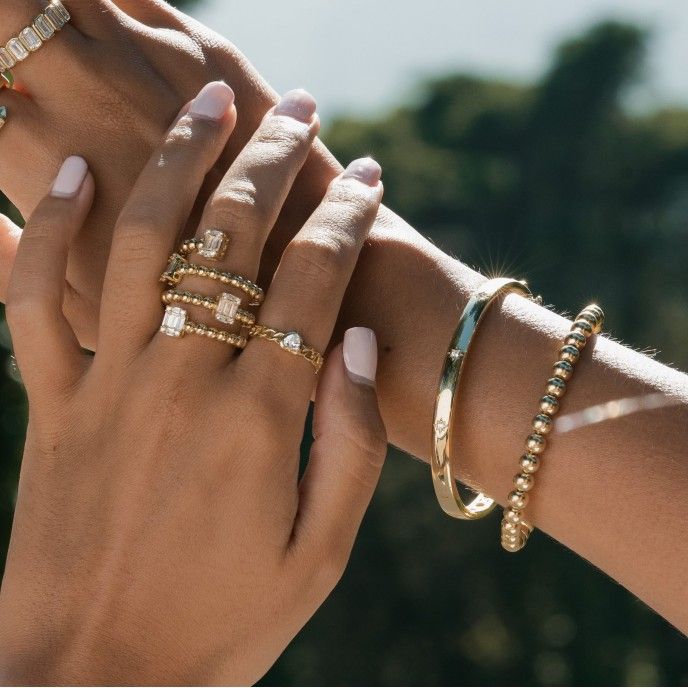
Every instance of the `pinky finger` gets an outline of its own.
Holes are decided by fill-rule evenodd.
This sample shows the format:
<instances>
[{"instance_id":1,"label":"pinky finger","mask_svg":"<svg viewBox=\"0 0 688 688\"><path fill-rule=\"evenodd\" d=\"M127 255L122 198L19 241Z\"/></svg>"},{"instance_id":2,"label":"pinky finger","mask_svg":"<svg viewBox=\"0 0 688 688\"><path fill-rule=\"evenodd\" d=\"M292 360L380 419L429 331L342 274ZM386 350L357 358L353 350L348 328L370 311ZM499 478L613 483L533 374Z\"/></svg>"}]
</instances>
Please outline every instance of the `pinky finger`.
<instances>
[{"instance_id":1,"label":"pinky finger","mask_svg":"<svg viewBox=\"0 0 688 688\"><path fill-rule=\"evenodd\" d=\"M343 573L363 517L369 505L380 476L387 449L386 432L380 415L374 383L377 363L377 346L374 333L366 328L354 328L346 333L343 347L337 347L330 354L317 388L313 425L314 441L308 466L300 485L299 505L291 545L298 567L303 570L303 557L315 567L315 577L321 579L327 594Z\"/></svg>"},{"instance_id":2,"label":"pinky finger","mask_svg":"<svg viewBox=\"0 0 688 688\"><path fill-rule=\"evenodd\" d=\"M65 278L70 242L81 227L91 207L94 191L94 181L83 158L71 157L64 162L49 195L38 206L27 223L22 233L9 282L7 294L6 314L19 367L30 397L40 395L43 390L59 391L73 384L83 372L88 358L83 354L75 335L62 310L65 287Z\"/></svg>"}]
</instances>

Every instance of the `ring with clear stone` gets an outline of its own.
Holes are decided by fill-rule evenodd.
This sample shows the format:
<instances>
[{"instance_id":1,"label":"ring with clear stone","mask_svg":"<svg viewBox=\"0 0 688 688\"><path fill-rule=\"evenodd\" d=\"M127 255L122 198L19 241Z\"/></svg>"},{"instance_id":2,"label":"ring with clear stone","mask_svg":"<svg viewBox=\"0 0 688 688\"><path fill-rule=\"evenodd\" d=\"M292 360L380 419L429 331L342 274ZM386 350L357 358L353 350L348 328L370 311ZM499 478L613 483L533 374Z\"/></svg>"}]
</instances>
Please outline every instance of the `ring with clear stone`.
<instances>
[{"instance_id":1,"label":"ring with clear stone","mask_svg":"<svg viewBox=\"0 0 688 688\"><path fill-rule=\"evenodd\" d=\"M303 339L299 333L294 331L285 333L256 323L251 329L249 333L249 337L255 337L265 339L278 344L282 349L307 360L314 368L317 375L323 365L325 360L322 354L315 349L304 343Z\"/></svg>"},{"instance_id":2,"label":"ring with clear stone","mask_svg":"<svg viewBox=\"0 0 688 688\"><path fill-rule=\"evenodd\" d=\"M178 306L172 306L168 305L166 308L160 330L163 334L175 338L181 338L188 334L194 334L222 342L239 349L244 349L247 343L247 338L241 335L211 327L191 321L186 310Z\"/></svg>"},{"instance_id":3,"label":"ring with clear stone","mask_svg":"<svg viewBox=\"0 0 688 688\"><path fill-rule=\"evenodd\" d=\"M10 71L21 62L28 58L31 53L38 50L70 21L71 16L60 0L52 0L44 12L37 16L31 24L23 29L17 36L11 38L4 46L0 47L0 71L3 76L4 85L11 87L13 81Z\"/></svg>"},{"instance_id":4,"label":"ring with clear stone","mask_svg":"<svg viewBox=\"0 0 688 688\"><path fill-rule=\"evenodd\" d=\"M178 253L185 258L193 253L197 253L204 258L215 261L220 260L225 256L229 243L229 238L223 231L216 229L210 229L205 231L203 238L196 238L185 240L182 244Z\"/></svg>"},{"instance_id":5,"label":"ring with clear stone","mask_svg":"<svg viewBox=\"0 0 688 688\"><path fill-rule=\"evenodd\" d=\"M240 308L241 299L230 293L223 293L216 297L208 296L188 291L168 290L162 294L162 304L169 305L175 303L180 303L198 306L213 312L216 320L228 325L238 323L249 327L255 324L256 318L254 314Z\"/></svg>"}]
</instances>

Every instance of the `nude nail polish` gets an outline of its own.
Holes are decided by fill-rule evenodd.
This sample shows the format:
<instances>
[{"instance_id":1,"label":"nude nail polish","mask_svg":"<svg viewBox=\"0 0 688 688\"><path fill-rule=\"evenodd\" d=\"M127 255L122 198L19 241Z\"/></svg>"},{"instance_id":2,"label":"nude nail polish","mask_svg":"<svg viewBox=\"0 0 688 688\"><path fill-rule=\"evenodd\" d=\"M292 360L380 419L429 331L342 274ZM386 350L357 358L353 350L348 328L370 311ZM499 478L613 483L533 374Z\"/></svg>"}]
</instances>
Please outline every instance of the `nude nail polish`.
<instances>
[{"instance_id":1,"label":"nude nail polish","mask_svg":"<svg viewBox=\"0 0 688 688\"><path fill-rule=\"evenodd\" d=\"M343 346L343 357L348 376L355 383L374 387L376 377L378 358L378 352L376 336L372 329L361 327L354 327L345 332Z\"/></svg>"},{"instance_id":2,"label":"nude nail polish","mask_svg":"<svg viewBox=\"0 0 688 688\"><path fill-rule=\"evenodd\" d=\"M77 196L82 186L88 172L88 166L85 160L78 156L71 156L65 160L53 184L50 194L52 197L64 199L71 199Z\"/></svg>"},{"instance_id":3,"label":"nude nail polish","mask_svg":"<svg viewBox=\"0 0 688 688\"><path fill-rule=\"evenodd\" d=\"M369 157L352 161L343 174L343 178L351 178L359 181L372 187L376 187L381 180L382 172L382 168L376 161Z\"/></svg>"},{"instance_id":4,"label":"nude nail polish","mask_svg":"<svg viewBox=\"0 0 688 688\"><path fill-rule=\"evenodd\" d=\"M192 117L214 121L219 121L225 116L234 103L235 95L232 89L225 83L221 81L209 83L202 89L194 100L190 108L189 113Z\"/></svg>"},{"instance_id":5,"label":"nude nail polish","mask_svg":"<svg viewBox=\"0 0 688 688\"><path fill-rule=\"evenodd\" d=\"M316 111L317 107L315 99L306 91L302 89L298 89L286 92L274 110L275 115L290 117L303 123L310 124Z\"/></svg>"}]
</instances>

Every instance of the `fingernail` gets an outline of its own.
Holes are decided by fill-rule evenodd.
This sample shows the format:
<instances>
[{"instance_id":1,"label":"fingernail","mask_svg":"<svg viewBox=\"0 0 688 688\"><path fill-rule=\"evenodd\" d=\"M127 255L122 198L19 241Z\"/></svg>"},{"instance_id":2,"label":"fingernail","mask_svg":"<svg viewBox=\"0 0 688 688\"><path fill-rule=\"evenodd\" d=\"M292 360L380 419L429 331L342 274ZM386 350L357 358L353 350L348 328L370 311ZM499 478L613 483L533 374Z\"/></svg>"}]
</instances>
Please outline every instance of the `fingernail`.
<instances>
[{"instance_id":1,"label":"fingernail","mask_svg":"<svg viewBox=\"0 0 688 688\"><path fill-rule=\"evenodd\" d=\"M71 156L65 160L54 182L50 195L55 198L70 199L76 197L80 190L88 172L88 166L85 160L78 156Z\"/></svg>"},{"instance_id":2,"label":"fingernail","mask_svg":"<svg viewBox=\"0 0 688 688\"><path fill-rule=\"evenodd\" d=\"M345 366L350 379L356 383L374 387L376 377L378 357L376 336L372 329L361 327L354 327L345 332L343 346L343 354Z\"/></svg>"},{"instance_id":3,"label":"fingernail","mask_svg":"<svg viewBox=\"0 0 688 688\"><path fill-rule=\"evenodd\" d=\"M194 117L216 121L221 120L226 114L234 103L235 95L233 91L225 82L218 81L207 84L199 93L193 102L189 111L189 114Z\"/></svg>"},{"instance_id":4,"label":"fingernail","mask_svg":"<svg viewBox=\"0 0 688 688\"><path fill-rule=\"evenodd\" d=\"M351 162L343 174L343 178L353 178L374 188L380 182L382 174L382 168L376 161L369 157L365 157Z\"/></svg>"},{"instance_id":5,"label":"fingernail","mask_svg":"<svg viewBox=\"0 0 688 688\"><path fill-rule=\"evenodd\" d=\"M283 96L274 110L275 115L287 116L307 124L311 122L317 108L316 100L306 91L302 89L297 89L288 92Z\"/></svg>"}]
</instances>

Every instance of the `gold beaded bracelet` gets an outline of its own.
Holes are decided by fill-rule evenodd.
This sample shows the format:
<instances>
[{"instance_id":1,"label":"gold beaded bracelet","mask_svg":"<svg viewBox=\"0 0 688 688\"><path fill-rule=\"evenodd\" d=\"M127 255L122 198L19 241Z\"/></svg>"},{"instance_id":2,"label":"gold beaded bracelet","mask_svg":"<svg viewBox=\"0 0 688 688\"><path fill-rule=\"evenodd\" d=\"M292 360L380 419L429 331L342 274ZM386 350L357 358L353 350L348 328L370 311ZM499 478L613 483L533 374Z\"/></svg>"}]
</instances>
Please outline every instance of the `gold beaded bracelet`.
<instances>
[{"instance_id":1,"label":"gold beaded bracelet","mask_svg":"<svg viewBox=\"0 0 688 688\"><path fill-rule=\"evenodd\" d=\"M534 527L523 518L523 512L529 502L529 494L535 485L534 475L540 467L542 455L547 445L545 436L553 429L553 417L559 409L561 399L567 390L567 381L571 378L576 364L591 335L601 332L604 322L604 311L598 306L592 303L579 313L564 341L564 345L559 351L559 357L553 368L553 376L547 381L546 394L539 401L539 412L533 420L533 431L526 440L526 453L520 457L520 472L515 475L513 480L515 488L509 493L501 524L501 545L507 552L517 552L525 546Z\"/></svg>"}]
</instances>

